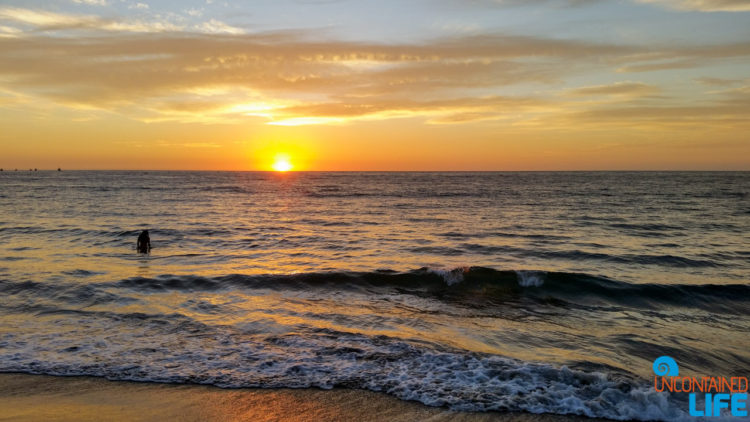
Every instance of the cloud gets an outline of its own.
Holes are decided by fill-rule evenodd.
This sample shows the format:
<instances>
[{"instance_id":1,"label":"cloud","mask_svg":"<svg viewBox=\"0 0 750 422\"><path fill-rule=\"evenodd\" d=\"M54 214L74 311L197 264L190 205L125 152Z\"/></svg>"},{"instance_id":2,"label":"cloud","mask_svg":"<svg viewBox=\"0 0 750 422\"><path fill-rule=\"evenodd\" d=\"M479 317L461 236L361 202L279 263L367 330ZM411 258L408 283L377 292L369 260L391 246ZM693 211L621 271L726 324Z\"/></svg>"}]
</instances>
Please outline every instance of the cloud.
<instances>
[{"instance_id":1,"label":"cloud","mask_svg":"<svg viewBox=\"0 0 750 422\"><path fill-rule=\"evenodd\" d=\"M368 117L372 118L387 117L410 117L416 115L429 115L434 117L430 121L436 123L451 123L508 118L526 112L542 109L548 104L545 100L526 97L510 97L492 96L479 98L465 97L437 100L379 99L374 101L365 99L349 98L342 98L337 101L318 103L310 103L280 108L278 112L282 115L297 116L314 116L326 118L359 118Z\"/></svg>"},{"instance_id":2,"label":"cloud","mask_svg":"<svg viewBox=\"0 0 750 422\"><path fill-rule=\"evenodd\" d=\"M9 7L4 7L0 9L0 19L7 20L19 23L33 25L37 27L80 27L88 25L101 21L100 17L89 15L79 15L63 14L45 11L40 11L28 9Z\"/></svg>"},{"instance_id":3,"label":"cloud","mask_svg":"<svg viewBox=\"0 0 750 422\"><path fill-rule=\"evenodd\" d=\"M94 15L59 13L39 10L10 7L0 7L0 20L18 24L32 26L35 31L56 31L67 30L71 31L130 32L150 33L161 32L179 32L188 30L185 26L162 19L158 20L145 20L118 18L108 18ZM216 19L210 20L194 25L189 32L215 34L242 34L246 32L242 29L232 26ZM127 6L132 9L148 10L149 6L144 3L134 3ZM192 9L185 12L195 17L200 16L200 11ZM17 33L20 29L1 25L0 28L12 29ZM5 30L0 32L11 34L11 30Z\"/></svg>"},{"instance_id":4,"label":"cloud","mask_svg":"<svg viewBox=\"0 0 750 422\"><path fill-rule=\"evenodd\" d=\"M201 142L186 142L180 143L168 142L160 139L155 142L155 145L159 147L165 147L188 148L198 148L202 149L211 148L220 148L223 146L217 143Z\"/></svg>"},{"instance_id":5,"label":"cloud","mask_svg":"<svg viewBox=\"0 0 750 422\"><path fill-rule=\"evenodd\" d=\"M750 80L742 79L733 79L710 77L701 77L696 79L696 81L704 85L711 86L726 87L744 83Z\"/></svg>"},{"instance_id":6,"label":"cloud","mask_svg":"<svg viewBox=\"0 0 750 422\"><path fill-rule=\"evenodd\" d=\"M747 118L750 113L750 87L741 87L732 90L719 93L699 101L688 103L682 102L676 103L668 101L653 101L623 102L618 104L600 105L565 114L563 125L616 126L632 128L693 128L703 131L712 130L725 130L733 128L750 128L750 122Z\"/></svg>"},{"instance_id":7,"label":"cloud","mask_svg":"<svg viewBox=\"0 0 750 422\"><path fill-rule=\"evenodd\" d=\"M103 6L107 5L107 1L105 0L72 0L73 2L77 4L81 4L94 5Z\"/></svg>"},{"instance_id":8,"label":"cloud","mask_svg":"<svg viewBox=\"0 0 750 422\"><path fill-rule=\"evenodd\" d=\"M514 122L546 115L573 111L569 106L582 107L579 96L595 97L586 102L605 101L611 107L613 101L655 100L660 88L640 82L625 81L608 85L579 87L559 96L559 84L567 78L617 70L645 72L647 67L702 66L750 56L750 42L704 46L642 46L502 34L476 34L408 43L357 42L320 38L319 32L303 30L248 34L215 19L197 27L163 30L155 23L128 22L87 15L71 15L8 7L0 9L0 19L35 27L36 31L0 32L0 88L74 108L103 109L147 121L171 119L183 121L234 121L253 118L277 124L339 123L357 119L385 119L397 117L419 117L431 123L509 120ZM66 28L68 32L49 34L47 28Z\"/></svg>"},{"instance_id":9,"label":"cloud","mask_svg":"<svg viewBox=\"0 0 750 422\"><path fill-rule=\"evenodd\" d=\"M615 71L624 73L633 72L645 72L676 69L695 68L712 65L718 61L737 58L745 58L750 56L750 42L736 42L712 45L686 45L661 46L655 45L648 48L643 48L633 54L627 54L608 59L610 63L620 66Z\"/></svg>"},{"instance_id":10,"label":"cloud","mask_svg":"<svg viewBox=\"0 0 750 422\"><path fill-rule=\"evenodd\" d=\"M210 20L201 24L196 26L199 31L200 32L216 34L242 34L246 32L243 29L231 26L223 22L219 21L215 19L210 19Z\"/></svg>"},{"instance_id":11,"label":"cloud","mask_svg":"<svg viewBox=\"0 0 750 422\"><path fill-rule=\"evenodd\" d=\"M669 8L681 10L689 10L707 12L739 12L750 11L750 0L633 0L639 3L648 3L661 5ZM586 6L606 2L602 0L473 0L468 2L464 1L459 4L463 5L470 4L476 5L508 7L536 5L543 4L548 6L564 8Z\"/></svg>"},{"instance_id":12,"label":"cloud","mask_svg":"<svg viewBox=\"0 0 750 422\"><path fill-rule=\"evenodd\" d=\"M650 3L662 5L671 8L682 10L689 10L707 12L743 12L750 11L750 0L636 0L642 3Z\"/></svg>"},{"instance_id":13,"label":"cloud","mask_svg":"<svg viewBox=\"0 0 750 422\"><path fill-rule=\"evenodd\" d=\"M121 32L155 32L178 31L181 27L167 22L159 21L149 22L136 20L128 21L117 19L109 19L94 15L66 14L46 11L9 7L1 7L0 12L0 20L10 21L19 24L31 25L38 30L91 30Z\"/></svg>"},{"instance_id":14,"label":"cloud","mask_svg":"<svg viewBox=\"0 0 750 422\"><path fill-rule=\"evenodd\" d=\"M410 98L413 93L428 90L435 97L455 96L455 91L479 88L492 89L521 82L546 83L558 77L561 63L595 61L601 56L629 52L631 48L571 41L550 40L539 38L493 35L459 38L412 45L399 45L337 41L309 41L308 35L295 32L278 32L267 34L239 35L162 34L158 35L96 36L69 38L40 36L2 39L0 46L0 74L12 80L14 86L63 102L108 106L170 96L198 88L230 87L260 91L281 98L297 98L303 96L325 100L333 98Z\"/></svg>"},{"instance_id":15,"label":"cloud","mask_svg":"<svg viewBox=\"0 0 750 422\"><path fill-rule=\"evenodd\" d=\"M20 29L12 27L1 25L0 26L0 37L11 37L16 36L22 32Z\"/></svg>"},{"instance_id":16,"label":"cloud","mask_svg":"<svg viewBox=\"0 0 750 422\"><path fill-rule=\"evenodd\" d=\"M577 123L586 122L598 125L618 123L625 126L632 127L640 125L658 125L663 127L678 125L697 126L706 129L710 126L718 126L725 129L728 125L748 127L747 115L750 111L750 104L746 99L732 103L726 100L719 104L712 104L693 106L637 106L602 108L579 113L572 116Z\"/></svg>"},{"instance_id":17,"label":"cloud","mask_svg":"<svg viewBox=\"0 0 750 422\"><path fill-rule=\"evenodd\" d=\"M707 12L741 12L750 11L750 0L632 0L639 3L657 4L671 9ZM544 5L549 7L564 8L580 7L598 4L607 3L603 0L471 0L467 1L445 0L462 7L471 6L494 7L523 7Z\"/></svg>"},{"instance_id":18,"label":"cloud","mask_svg":"<svg viewBox=\"0 0 750 422\"><path fill-rule=\"evenodd\" d=\"M563 8L584 6L599 3L603 0L473 0L456 2L456 0L450 0L462 6L474 5L507 7L528 6L530 5L535 6L541 4L551 5L550 6Z\"/></svg>"},{"instance_id":19,"label":"cloud","mask_svg":"<svg viewBox=\"0 0 750 422\"><path fill-rule=\"evenodd\" d=\"M575 96L603 96L612 95L619 96L638 97L652 95L657 93L661 90L657 87L639 82L624 81L626 82L618 82L607 85L590 86L578 88L568 91L568 95Z\"/></svg>"}]
</instances>

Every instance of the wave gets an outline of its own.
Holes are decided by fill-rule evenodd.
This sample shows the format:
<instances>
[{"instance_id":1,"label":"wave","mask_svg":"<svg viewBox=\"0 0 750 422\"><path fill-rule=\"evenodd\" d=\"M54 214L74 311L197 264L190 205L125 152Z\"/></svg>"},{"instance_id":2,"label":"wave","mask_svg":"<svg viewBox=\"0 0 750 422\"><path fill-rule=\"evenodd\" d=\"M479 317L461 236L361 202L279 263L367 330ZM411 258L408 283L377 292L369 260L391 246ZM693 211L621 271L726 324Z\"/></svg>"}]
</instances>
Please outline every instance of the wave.
<instances>
[{"instance_id":1,"label":"wave","mask_svg":"<svg viewBox=\"0 0 750 422\"><path fill-rule=\"evenodd\" d=\"M711 267L716 268L726 266L722 261L702 259L697 259L674 255L628 254L615 255L601 252L591 252L580 250L551 250L528 248L506 245L487 245L472 243L463 243L452 246L418 246L410 248L408 251L419 254L435 254L447 256L468 255L466 254L493 255L500 254L531 258L573 261L590 261L634 265L643 265L679 268L704 268ZM715 258L731 260L736 258L732 256L716 256Z\"/></svg>"},{"instance_id":2,"label":"wave","mask_svg":"<svg viewBox=\"0 0 750 422\"><path fill-rule=\"evenodd\" d=\"M625 374L585 371L479 353L451 349L428 343L409 341L387 336L370 336L318 328L283 335L251 334L195 325L181 318L156 318L143 314L111 319L107 338L82 343L79 336L58 336L48 345L43 338L34 344L58 357L52 361L41 360L22 345L31 334L25 334L15 343L0 351L1 371L70 376L98 376L116 380L207 384L227 388L357 388L387 393L404 400L415 400L427 405L445 407L459 411L517 411L581 415L622 420L676 420L685 418L684 405ZM182 336L176 333L193 330L201 335ZM120 325L127 326L127 330L113 329ZM138 344L124 349L121 344Z\"/></svg>"},{"instance_id":3,"label":"wave","mask_svg":"<svg viewBox=\"0 0 750 422\"><path fill-rule=\"evenodd\" d=\"M236 274L211 278L193 275L166 275L153 278L134 277L115 282L118 287L147 290L212 290L242 288L286 290L323 288L339 290L394 291L398 293L430 297L461 304L486 307L511 305L521 299L531 299L548 306L616 306L649 309L661 309L665 306L702 309L711 312L746 315L750 310L750 285L744 284L635 284L582 273L534 271L506 271L483 267L463 267L450 270L423 268L406 272L383 270L371 272L324 272L316 273L249 275Z\"/></svg>"},{"instance_id":4,"label":"wave","mask_svg":"<svg viewBox=\"0 0 750 422\"><path fill-rule=\"evenodd\" d=\"M62 282L46 283L0 279L0 292L75 296L85 289L85 299L89 298L89 290L132 289L138 291L209 291L245 289L294 290L325 289L335 291L408 294L476 308L494 308L535 303L539 306L572 307L616 307L658 310L669 308L698 309L714 313L746 315L750 312L750 284L681 284L631 283L583 273L524 270L500 270L484 267L464 267L452 269L424 268L408 271L379 270L370 272L337 271L285 274L261 274L257 275L235 274L213 277L194 275L162 275L155 277L133 277L111 282L89 283L82 285ZM80 280L104 273L79 269L62 272L67 276Z\"/></svg>"},{"instance_id":5,"label":"wave","mask_svg":"<svg viewBox=\"0 0 750 422\"><path fill-rule=\"evenodd\" d=\"M1 312L32 315L25 330L8 333L0 343L0 372L24 372L54 375L87 375L119 380L208 384L221 387L304 388L357 388L383 392L399 398L460 411L516 411L578 415L623 420L684 420L687 407L678 396L655 392L645 381L625 369L584 361L550 364L461 349L446 343L406 336L350 332L348 328L332 329L302 321L287 332L262 319L249 323L225 324L222 308L193 294L202 291L234 293L254 289L285 291L300 290L334 292L416 295L457 305L487 309L510 306L555 307L589 307L688 308L747 315L750 302L749 285L696 285L634 284L589 274L527 270L506 271L483 267L464 267L452 269L422 268L410 271L333 272L251 275L234 274L216 277L193 275L165 275L151 278L135 277L110 282L60 283L0 280L0 293L15 298L0 305ZM213 316L201 319L176 307L130 307L155 296L155 292L184 292L185 306ZM611 345L634 355L650 346L647 339L624 335ZM77 279L91 277L91 271L71 270L68 275ZM663 348L652 348L645 355L657 357Z\"/></svg>"},{"instance_id":6,"label":"wave","mask_svg":"<svg viewBox=\"0 0 750 422\"><path fill-rule=\"evenodd\" d=\"M484 192L471 192L464 190L440 192L429 190L404 192L396 191L373 191L369 192L351 191L346 191L327 189L320 189L316 191L307 191L303 193L308 197L313 198L380 198L384 199L429 198L485 198L489 195Z\"/></svg>"},{"instance_id":7,"label":"wave","mask_svg":"<svg viewBox=\"0 0 750 422\"><path fill-rule=\"evenodd\" d=\"M575 237L538 229L528 232L521 227L516 234L511 227L508 231L449 231L435 234L447 240L435 243L422 242L427 238L395 243L399 254L405 254L415 262L424 262L424 255L439 255L445 257L476 257L486 263L483 257L503 259L528 259L571 263L590 272L599 265L607 265L616 268L654 267L670 272L676 269L698 269L709 271L717 277L737 278L733 270L744 269L747 258L742 251L725 250L731 246L725 245L710 251L692 251L681 247L679 242L666 242L666 232L674 227L661 224L622 224L610 225L640 231L653 238L647 245L650 253L634 253L628 249L614 248L606 243L583 242ZM75 245L74 251L85 254L89 249L116 248L124 253L131 251L141 230L149 227L155 248L160 251L169 248L189 248L211 253L220 261L233 252L242 253L248 249L248 243L277 251L282 241L282 250L291 246L313 251L319 258L331 259L330 250L361 250L361 239L355 239L342 249L341 234L348 229L355 233L365 233L373 226L385 226L383 222L369 215L356 221L344 217L336 219L319 216L303 216L289 221L287 225L260 224L244 227L240 224L210 225L202 223L193 223L182 226L152 227L144 223L137 228L114 225L103 225L87 228L67 224L51 225L0 225L0 241L41 236L45 237L57 248ZM432 225L451 222L448 217L404 217L407 224ZM300 231L299 226L329 227L333 237L311 235L306 230ZM24 252L35 246L26 244L12 252ZM499 239L522 239L508 244L497 244ZM163 211L158 218L166 218L167 214ZM330 242L338 245L330 248ZM477 262L469 258L466 262Z\"/></svg>"}]
</instances>

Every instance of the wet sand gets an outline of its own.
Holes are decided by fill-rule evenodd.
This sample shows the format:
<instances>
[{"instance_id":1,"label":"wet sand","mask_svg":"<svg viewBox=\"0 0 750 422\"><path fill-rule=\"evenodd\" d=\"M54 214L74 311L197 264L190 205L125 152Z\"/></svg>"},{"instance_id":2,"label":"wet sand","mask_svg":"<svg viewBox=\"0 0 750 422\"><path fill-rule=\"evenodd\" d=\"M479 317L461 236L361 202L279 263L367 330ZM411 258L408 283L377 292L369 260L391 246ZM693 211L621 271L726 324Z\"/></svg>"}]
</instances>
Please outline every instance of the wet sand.
<instances>
[{"instance_id":1,"label":"wet sand","mask_svg":"<svg viewBox=\"0 0 750 422\"><path fill-rule=\"evenodd\" d=\"M0 374L0 421L277 421L458 421L473 422L496 421L536 421L543 422L566 421L595 421L587 418L517 413L479 413L455 412L400 400L382 393L344 389L323 390L315 389L222 389L210 386L123 382L87 377L60 377L20 374Z\"/></svg>"}]
</instances>

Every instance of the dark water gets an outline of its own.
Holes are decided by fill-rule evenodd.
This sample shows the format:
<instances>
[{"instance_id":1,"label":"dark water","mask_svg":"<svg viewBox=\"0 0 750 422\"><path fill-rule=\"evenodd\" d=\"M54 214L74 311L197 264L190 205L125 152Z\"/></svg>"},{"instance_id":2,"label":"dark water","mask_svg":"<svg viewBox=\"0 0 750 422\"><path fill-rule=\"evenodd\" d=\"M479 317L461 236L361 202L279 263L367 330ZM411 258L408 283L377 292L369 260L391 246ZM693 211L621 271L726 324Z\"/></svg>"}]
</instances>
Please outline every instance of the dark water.
<instances>
[{"instance_id":1,"label":"dark water","mask_svg":"<svg viewBox=\"0 0 750 422\"><path fill-rule=\"evenodd\" d=\"M0 183L0 370L67 375L90 375L127 380L204 383L227 387L349 387L383 391L401 398L461 410L502 410L574 414L621 419L686 419L686 398L652 391L652 364L656 357L669 354L679 362L681 375L748 376L750 365L750 173L285 173L127 172L3 172ZM154 249L148 257L134 252L136 236L144 228L149 228Z\"/></svg>"}]
</instances>

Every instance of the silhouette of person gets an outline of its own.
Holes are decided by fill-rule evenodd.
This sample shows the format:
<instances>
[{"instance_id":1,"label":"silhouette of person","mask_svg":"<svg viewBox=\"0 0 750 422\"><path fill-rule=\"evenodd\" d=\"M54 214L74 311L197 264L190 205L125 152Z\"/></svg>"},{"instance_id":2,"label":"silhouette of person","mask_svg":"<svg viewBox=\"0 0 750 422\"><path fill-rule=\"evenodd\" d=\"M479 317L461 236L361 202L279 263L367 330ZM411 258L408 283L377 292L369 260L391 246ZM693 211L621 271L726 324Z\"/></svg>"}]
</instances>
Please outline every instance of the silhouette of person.
<instances>
[{"instance_id":1,"label":"silhouette of person","mask_svg":"<svg viewBox=\"0 0 750 422\"><path fill-rule=\"evenodd\" d=\"M137 252L146 254L150 252L151 246L148 230L143 230L138 237L137 242Z\"/></svg>"}]
</instances>

